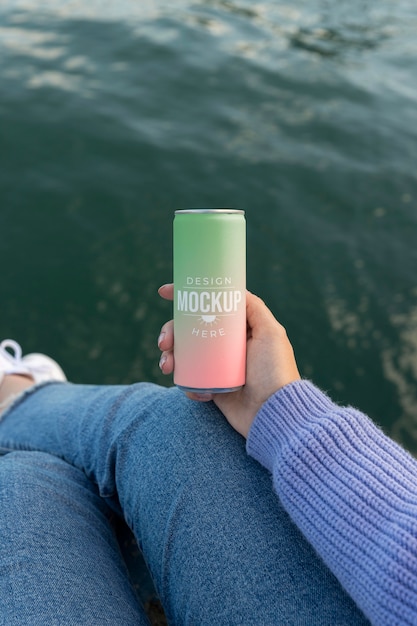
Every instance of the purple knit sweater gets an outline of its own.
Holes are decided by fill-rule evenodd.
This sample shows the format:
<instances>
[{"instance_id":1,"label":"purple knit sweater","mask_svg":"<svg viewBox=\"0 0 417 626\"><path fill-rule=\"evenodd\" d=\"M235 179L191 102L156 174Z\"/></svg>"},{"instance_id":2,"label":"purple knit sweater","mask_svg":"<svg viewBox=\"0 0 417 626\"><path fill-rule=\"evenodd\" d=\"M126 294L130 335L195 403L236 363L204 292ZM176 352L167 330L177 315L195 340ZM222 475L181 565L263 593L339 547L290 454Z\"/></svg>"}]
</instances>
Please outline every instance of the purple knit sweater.
<instances>
[{"instance_id":1,"label":"purple knit sweater","mask_svg":"<svg viewBox=\"0 0 417 626\"><path fill-rule=\"evenodd\" d=\"M272 472L274 488L286 510L347 591L374 625L417 624L417 461L384 434L367 416L355 409L338 406L309 381L298 381L281 389L264 404L253 423L247 442L247 452Z\"/></svg>"}]
</instances>

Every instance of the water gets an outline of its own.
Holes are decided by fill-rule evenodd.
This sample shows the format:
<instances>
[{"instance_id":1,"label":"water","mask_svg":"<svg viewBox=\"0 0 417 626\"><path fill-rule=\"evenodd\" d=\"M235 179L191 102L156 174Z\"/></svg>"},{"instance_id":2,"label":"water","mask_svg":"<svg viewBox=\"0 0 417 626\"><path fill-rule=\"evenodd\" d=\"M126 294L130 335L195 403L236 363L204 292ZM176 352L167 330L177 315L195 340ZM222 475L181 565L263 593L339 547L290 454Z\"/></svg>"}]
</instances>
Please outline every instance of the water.
<instances>
[{"instance_id":1,"label":"water","mask_svg":"<svg viewBox=\"0 0 417 626\"><path fill-rule=\"evenodd\" d=\"M417 453L417 167L416 8L412 0L260 2L229 0L160 2L149 1L2 0L0 7L0 253L2 293L0 335L16 337L26 349L48 351L61 362L69 377L76 382L121 383L144 379L170 384L159 372L156 340L161 324L170 317L170 305L158 299L157 286L171 279L171 232L174 209L190 206L233 206L246 210L248 230L248 287L263 297L288 330L296 350L300 369L338 400L359 406L394 436Z\"/></svg>"}]
</instances>

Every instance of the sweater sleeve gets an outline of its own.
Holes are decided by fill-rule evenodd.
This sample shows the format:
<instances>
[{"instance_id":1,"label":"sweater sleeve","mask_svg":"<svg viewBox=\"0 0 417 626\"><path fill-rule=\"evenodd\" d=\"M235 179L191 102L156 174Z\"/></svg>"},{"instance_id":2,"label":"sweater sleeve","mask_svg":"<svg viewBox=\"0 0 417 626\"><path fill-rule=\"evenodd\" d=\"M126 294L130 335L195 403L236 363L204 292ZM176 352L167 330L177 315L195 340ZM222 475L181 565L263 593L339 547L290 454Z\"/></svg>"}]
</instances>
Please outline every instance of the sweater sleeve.
<instances>
[{"instance_id":1,"label":"sweater sleeve","mask_svg":"<svg viewBox=\"0 0 417 626\"><path fill-rule=\"evenodd\" d=\"M247 442L247 452L272 472L274 488L287 512L370 621L379 625L417 624L417 461L397 444L390 439L364 414L352 408L339 407L309 381L298 381L281 389L264 404L253 423Z\"/></svg>"}]
</instances>

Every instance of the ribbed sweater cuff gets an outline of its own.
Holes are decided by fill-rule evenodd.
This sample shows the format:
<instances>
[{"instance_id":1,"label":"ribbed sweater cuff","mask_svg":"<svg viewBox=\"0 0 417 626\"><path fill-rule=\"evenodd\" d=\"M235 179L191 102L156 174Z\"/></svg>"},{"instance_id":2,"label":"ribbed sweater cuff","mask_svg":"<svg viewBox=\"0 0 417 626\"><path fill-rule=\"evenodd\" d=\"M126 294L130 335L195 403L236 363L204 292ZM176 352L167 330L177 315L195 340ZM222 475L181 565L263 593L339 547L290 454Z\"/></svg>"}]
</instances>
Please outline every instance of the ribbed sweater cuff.
<instances>
[{"instance_id":1,"label":"ribbed sweater cuff","mask_svg":"<svg viewBox=\"0 0 417 626\"><path fill-rule=\"evenodd\" d=\"M415 459L388 437L366 416L355 409L338 406L309 381L298 381L281 389L264 404L256 417L249 434L247 444L247 452L273 473L274 487L286 510L347 591L372 622L379 625L415 624L417 612L417 544L416 521L417 499L417 465Z\"/></svg>"},{"instance_id":2,"label":"ribbed sweater cuff","mask_svg":"<svg viewBox=\"0 0 417 626\"><path fill-rule=\"evenodd\" d=\"M274 460L284 444L294 437L299 439L303 432L307 433L311 431L313 424L330 413L337 407L327 395L310 382L306 380L300 380L285 386L267 400L258 413L250 430L247 441L247 452L265 467L272 472Z\"/></svg>"}]
</instances>

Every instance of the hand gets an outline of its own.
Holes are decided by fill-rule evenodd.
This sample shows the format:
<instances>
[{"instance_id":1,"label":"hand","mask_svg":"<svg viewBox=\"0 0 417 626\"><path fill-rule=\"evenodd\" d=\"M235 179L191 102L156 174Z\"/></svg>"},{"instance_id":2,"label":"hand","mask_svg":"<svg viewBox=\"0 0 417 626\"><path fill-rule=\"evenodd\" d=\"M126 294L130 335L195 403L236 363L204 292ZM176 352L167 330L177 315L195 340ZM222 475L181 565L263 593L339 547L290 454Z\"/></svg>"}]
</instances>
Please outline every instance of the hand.
<instances>
[{"instance_id":1,"label":"hand","mask_svg":"<svg viewBox=\"0 0 417 626\"><path fill-rule=\"evenodd\" d=\"M235 392L211 394L197 394L186 392L190 399L202 401L213 400L229 422L239 433L246 437L253 421L262 404L275 392L284 386L300 378L293 351L285 330L277 321L261 299L248 291L246 295L247 321L247 350L246 383L241 389ZM171 320L162 327L158 345L162 351L160 366L163 374L171 374L175 368L173 352L174 340L173 321ZM173 283L161 286L157 293L167 300L173 300Z\"/></svg>"}]
</instances>

